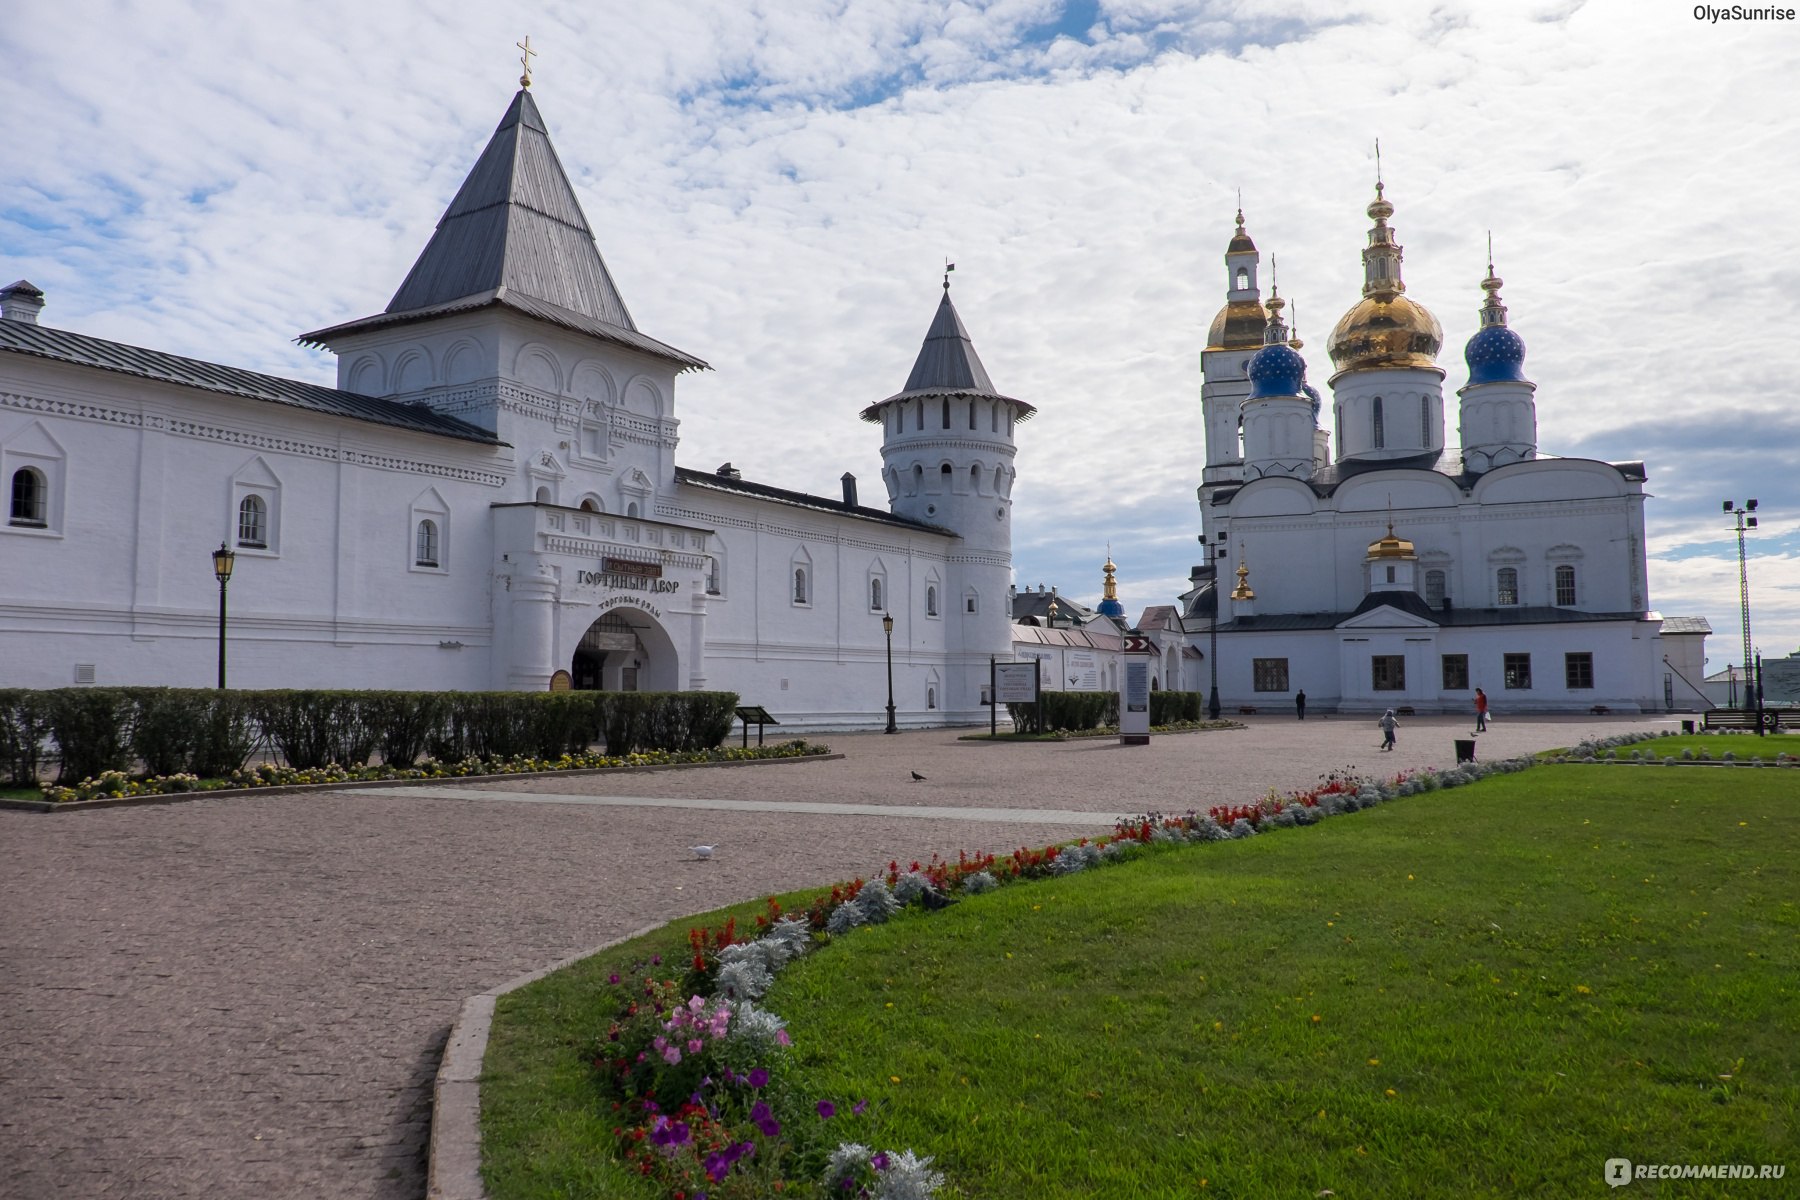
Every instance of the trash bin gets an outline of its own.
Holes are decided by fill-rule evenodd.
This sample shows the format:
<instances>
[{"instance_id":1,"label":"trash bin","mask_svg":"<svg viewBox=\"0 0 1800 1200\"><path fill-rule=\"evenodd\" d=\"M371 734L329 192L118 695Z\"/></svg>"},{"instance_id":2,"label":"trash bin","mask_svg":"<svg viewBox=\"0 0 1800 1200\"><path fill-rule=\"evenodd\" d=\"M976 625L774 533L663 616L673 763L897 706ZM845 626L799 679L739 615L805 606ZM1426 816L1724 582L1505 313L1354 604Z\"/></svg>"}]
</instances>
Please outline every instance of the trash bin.
<instances>
[{"instance_id":1,"label":"trash bin","mask_svg":"<svg viewBox=\"0 0 1800 1200\"><path fill-rule=\"evenodd\" d=\"M1476 741L1472 739L1455 739L1456 762L1474 762Z\"/></svg>"},{"instance_id":2,"label":"trash bin","mask_svg":"<svg viewBox=\"0 0 1800 1200\"><path fill-rule=\"evenodd\" d=\"M1695 722L1690 719L1685 719L1680 722L1683 734L1691 734L1695 732Z\"/></svg>"}]
</instances>

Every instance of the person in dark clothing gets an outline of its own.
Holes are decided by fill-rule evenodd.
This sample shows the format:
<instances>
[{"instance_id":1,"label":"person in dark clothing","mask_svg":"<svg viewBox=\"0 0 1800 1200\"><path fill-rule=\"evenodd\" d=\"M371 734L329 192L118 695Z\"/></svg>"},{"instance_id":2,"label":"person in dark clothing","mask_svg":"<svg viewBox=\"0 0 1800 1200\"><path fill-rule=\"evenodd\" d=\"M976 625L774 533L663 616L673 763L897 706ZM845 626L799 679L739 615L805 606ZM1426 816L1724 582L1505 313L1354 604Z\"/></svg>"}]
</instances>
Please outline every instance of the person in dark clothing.
<instances>
[{"instance_id":1,"label":"person in dark clothing","mask_svg":"<svg viewBox=\"0 0 1800 1200\"><path fill-rule=\"evenodd\" d=\"M1306 713L1306 696L1303 690L1296 692L1295 703L1298 720L1304 720Z\"/></svg>"}]
</instances>

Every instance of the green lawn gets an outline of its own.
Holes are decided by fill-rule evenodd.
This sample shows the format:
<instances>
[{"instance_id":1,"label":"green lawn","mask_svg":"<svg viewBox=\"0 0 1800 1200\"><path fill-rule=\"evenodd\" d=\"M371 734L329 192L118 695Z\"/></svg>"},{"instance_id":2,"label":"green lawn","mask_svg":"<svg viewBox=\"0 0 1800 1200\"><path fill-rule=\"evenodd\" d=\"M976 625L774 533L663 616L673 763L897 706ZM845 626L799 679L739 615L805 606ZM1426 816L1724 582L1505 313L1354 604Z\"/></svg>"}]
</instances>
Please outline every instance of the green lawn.
<instances>
[{"instance_id":1,"label":"green lawn","mask_svg":"<svg viewBox=\"0 0 1800 1200\"><path fill-rule=\"evenodd\" d=\"M797 1083L809 1096L874 1099L872 1141L933 1156L964 1197L1415 1196L1604 1195L1603 1161L1800 1163L1800 787L1790 772L1613 771L1547 765L1461 789L1420 794L1315 827L1147 854L1132 863L1024 885L853 933L783 972L768 1002L790 1022ZM606 1017L593 999L615 959L606 955L503 1000L482 1093L487 1176L493 1197L647 1195L605 1158L611 1128L585 1060ZM1635 1183L1632 1196L1775 1195L1786 1184ZM686 921L656 940L679 947Z\"/></svg>"},{"instance_id":2,"label":"green lawn","mask_svg":"<svg viewBox=\"0 0 1800 1200\"><path fill-rule=\"evenodd\" d=\"M1682 734L1652 739L1617 748L1619 758L1628 759L1633 751L1660 757L1680 757L1684 750L1692 750L1697 757L1704 752L1717 762L1727 752L1733 753L1738 760L1757 758L1771 760L1784 753L1800 759L1800 734L1786 734L1758 736L1752 733L1722 735Z\"/></svg>"}]
</instances>

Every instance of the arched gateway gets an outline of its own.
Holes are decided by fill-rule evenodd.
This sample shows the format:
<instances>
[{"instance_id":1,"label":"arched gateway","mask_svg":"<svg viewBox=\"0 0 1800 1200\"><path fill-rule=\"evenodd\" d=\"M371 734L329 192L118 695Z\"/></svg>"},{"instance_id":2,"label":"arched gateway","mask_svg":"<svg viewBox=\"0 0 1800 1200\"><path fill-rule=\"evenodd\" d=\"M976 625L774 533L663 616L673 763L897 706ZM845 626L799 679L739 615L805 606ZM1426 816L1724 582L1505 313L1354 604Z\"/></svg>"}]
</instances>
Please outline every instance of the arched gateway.
<instances>
[{"instance_id":1,"label":"arched gateway","mask_svg":"<svg viewBox=\"0 0 1800 1200\"><path fill-rule=\"evenodd\" d=\"M577 644L568 667L575 690L644 691L674 691L680 688L676 649L666 630L648 613L629 607L618 607L604 613L590 625Z\"/></svg>"}]
</instances>

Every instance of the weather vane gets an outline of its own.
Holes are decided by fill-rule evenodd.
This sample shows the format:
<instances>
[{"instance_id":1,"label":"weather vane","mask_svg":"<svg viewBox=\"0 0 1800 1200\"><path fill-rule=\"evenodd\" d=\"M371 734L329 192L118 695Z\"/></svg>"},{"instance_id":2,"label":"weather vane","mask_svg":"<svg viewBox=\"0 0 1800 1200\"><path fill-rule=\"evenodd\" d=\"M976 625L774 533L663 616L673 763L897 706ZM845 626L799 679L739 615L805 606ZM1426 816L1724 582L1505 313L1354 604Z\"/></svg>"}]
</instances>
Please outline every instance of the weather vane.
<instances>
[{"instance_id":1,"label":"weather vane","mask_svg":"<svg viewBox=\"0 0 1800 1200\"><path fill-rule=\"evenodd\" d=\"M947 292L950 286L948 277L955 269L955 263L947 258L945 260L943 283L943 288Z\"/></svg>"},{"instance_id":2,"label":"weather vane","mask_svg":"<svg viewBox=\"0 0 1800 1200\"><path fill-rule=\"evenodd\" d=\"M522 74L520 78L520 86L528 89L531 85L531 71L530 58L539 53L531 48L529 34L523 41L515 44L522 52L521 56Z\"/></svg>"}]
</instances>

